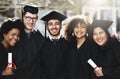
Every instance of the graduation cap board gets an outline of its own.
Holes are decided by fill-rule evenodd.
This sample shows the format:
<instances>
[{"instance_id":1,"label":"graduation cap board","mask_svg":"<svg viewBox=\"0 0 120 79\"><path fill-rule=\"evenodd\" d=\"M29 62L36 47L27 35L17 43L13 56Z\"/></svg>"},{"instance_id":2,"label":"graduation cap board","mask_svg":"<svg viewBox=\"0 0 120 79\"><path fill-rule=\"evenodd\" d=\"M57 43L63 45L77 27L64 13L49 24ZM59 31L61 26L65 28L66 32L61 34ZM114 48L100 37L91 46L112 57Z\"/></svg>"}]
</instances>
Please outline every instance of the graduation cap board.
<instances>
[{"instance_id":1,"label":"graduation cap board","mask_svg":"<svg viewBox=\"0 0 120 79\"><path fill-rule=\"evenodd\" d=\"M37 14L38 12L38 7L36 6L25 5L23 8L23 12L29 12L33 14Z\"/></svg>"},{"instance_id":2,"label":"graduation cap board","mask_svg":"<svg viewBox=\"0 0 120 79\"><path fill-rule=\"evenodd\" d=\"M114 21L104 20L93 20L92 24L88 27L88 34L91 38L92 36L92 35L94 28L99 27L100 27L104 30L108 32L108 29L113 22Z\"/></svg>"},{"instance_id":3,"label":"graduation cap board","mask_svg":"<svg viewBox=\"0 0 120 79\"><path fill-rule=\"evenodd\" d=\"M48 23L48 21L52 19L56 19L60 21L61 22L67 18L67 17L60 13L56 11L53 11L48 14L42 17L41 20L46 21L44 22ZM46 36L46 27L45 29L45 38Z\"/></svg>"},{"instance_id":4,"label":"graduation cap board","mask_svg":"<svg viewBox=\"0 0 120 79\"><path fill-rule=\"evenodd\" d=\"M93 20L92 24L91 25L92 28L101 27L104 29L108 29L113 22L114 21L102 20Z\"/></svg>"},{"instance_id":5,"label":"graduation cap board","mask_svg":"<svg viewBox=\"0 0 120 79\"><path fill-rule=\"evenodd\" d=\"M40 8L36 5L31 3L32 4L26 4L18 3L20 4L16 4L23 7L22 11L25 12L29 12L33 14L37 14L38 12L38 8Z\"/></svg>"},{"instance_id":6,"label":"graduation cap board","mask_svg":"<svg viewBox=\"0 0 120 79\"><path fill-rule=\"evenodd\" d=\"M42 20L46 22L47 22L51 19L56 19L60 21L60 22L67 18L67 17L60 13L55 11L53 11L41 18L41 20Z\"/></svg>"}]
</instances>

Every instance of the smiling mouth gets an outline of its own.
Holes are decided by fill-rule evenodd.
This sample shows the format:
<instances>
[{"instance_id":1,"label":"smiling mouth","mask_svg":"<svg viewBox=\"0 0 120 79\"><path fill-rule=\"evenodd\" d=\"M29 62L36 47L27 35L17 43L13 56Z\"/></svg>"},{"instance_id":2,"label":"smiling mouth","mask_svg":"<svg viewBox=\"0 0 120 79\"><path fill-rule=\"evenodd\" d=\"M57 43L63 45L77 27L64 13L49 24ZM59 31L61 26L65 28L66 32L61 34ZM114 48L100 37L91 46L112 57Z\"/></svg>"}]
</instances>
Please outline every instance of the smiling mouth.
<instances>
[{"instance_id":1,"label":"smiling mouth","mask_svg":"<svg viewBox=\"0 0 120 79\"><path fill-rule=\"evenodd\" d=\"M102 39L96 41L99 43L102 43Z\"/></svg>"},{"instance_id":2,"label":"smiling mouth","mask_svg":"<svg viewBox=\"0 0 120 79\"><path fill-rule=\"evenodd\" d=\"M18 42L16 40L12 40L13 44L14 43Z\"/></svg>"},{"instance_id":3,"label":"smiling mouth","mask_svg":"<svg viewBox=\"0 0 120 79\"><path fill-rule=\"evenodd\" d=\"M52 31L57 31L59 29L52 29Z\"/></svg>"}]
</instances>

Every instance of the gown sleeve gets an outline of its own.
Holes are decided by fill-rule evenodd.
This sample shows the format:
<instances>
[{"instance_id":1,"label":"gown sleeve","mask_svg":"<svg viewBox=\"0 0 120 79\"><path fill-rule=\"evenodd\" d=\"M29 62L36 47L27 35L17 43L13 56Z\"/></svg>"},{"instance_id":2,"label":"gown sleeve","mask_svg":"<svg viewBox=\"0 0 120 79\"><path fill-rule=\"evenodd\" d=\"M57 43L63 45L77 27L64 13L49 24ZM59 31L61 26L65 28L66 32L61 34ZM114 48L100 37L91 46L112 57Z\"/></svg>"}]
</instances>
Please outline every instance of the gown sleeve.
<instances>
[{"instance_id":1,"label":"gown sleeve","mask_svg":"<svg viewBox=\"0 0 120 79\"><path fill-rule=\"evenodd\" d=\"M112 44L112 51L111 49L113 57L114 61L113 59L114 62L112 62L116 64L115 65L110 67L105 67L104 69L104 66L102 70L104 75L107 76L108 76L115 79L120 79L120 43L116 41L114 41L116 42Z\"/></svg>"}]
</instances>

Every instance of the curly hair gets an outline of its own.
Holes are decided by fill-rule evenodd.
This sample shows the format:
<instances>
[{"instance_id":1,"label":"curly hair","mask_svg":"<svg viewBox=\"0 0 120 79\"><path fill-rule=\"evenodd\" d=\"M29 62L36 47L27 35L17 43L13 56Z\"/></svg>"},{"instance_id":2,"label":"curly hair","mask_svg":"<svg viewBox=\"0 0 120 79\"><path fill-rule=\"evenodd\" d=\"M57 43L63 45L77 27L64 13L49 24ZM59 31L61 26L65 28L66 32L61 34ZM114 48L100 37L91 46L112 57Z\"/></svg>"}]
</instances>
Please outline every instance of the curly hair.
<instances>
[{"instance_id":1,"label":"curly hair","mask_svg":"<svg viewBox=\"0 0 120 79\"><path fill-rule=\"evenodd\" d=\"M91 25L90 24L89 20L85 17L81 16L83 17L76 15L78 16L73 16L71 20L70 20L66 26L65 32L64 36L65 35L66 40L68 40L70 42L74 40L75 38L76 37L72 34L75 27L78 23L83 24L87 27L87 26Z\"/></svg>"}]
</instances>

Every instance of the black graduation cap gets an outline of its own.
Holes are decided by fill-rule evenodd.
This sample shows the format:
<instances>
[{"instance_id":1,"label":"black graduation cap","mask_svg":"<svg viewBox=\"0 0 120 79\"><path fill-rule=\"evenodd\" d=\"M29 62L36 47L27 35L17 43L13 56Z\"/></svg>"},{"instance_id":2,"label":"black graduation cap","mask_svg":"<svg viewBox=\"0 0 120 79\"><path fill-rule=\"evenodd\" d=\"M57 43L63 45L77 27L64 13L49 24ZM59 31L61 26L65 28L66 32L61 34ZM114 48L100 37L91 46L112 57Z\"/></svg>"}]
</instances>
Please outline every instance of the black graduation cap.
<instances>
[{"instance_id":1,"label":"black graduation cap","mask_svg":"<svg viewBox=\"0 0 120 79\"><path fill-rule=\"evenodd\" d=\"M33 14L37 14L38 12L38 7L36 6L29 5L25 5L23 8L23 12L29 12Z\"/></svg>"},{"instance_id":2,"label":"black graduation cap","mask_svg":"<svg viewBox=\"0 0 120 79\"><path fill-rule=\"evenodd\" d=\"M60 13L55 11L53 11L51 12L40 19L47 22L51 19L58 19L60 22L67 18L67 17Z\"/></svg>"},{"instance_id":3,"label":"black graduation cap","mask_svg":"<svg viewBox=\"0 0 120 79\"><path fill-rule=\"evenodd\" d=\"M60 13L55 11L53 11L49 13L41 18L41 20L45 21L47 24L49 20L52 19L56 19L60 21L61 23L64 19L68 18L67 17ZM46 36L46 26L45 28L45 38Z\"/></svg>"},{"instance_id":4,"label":"black graduation cap","mask_svg":"<svg viewBox=\"0 0 120 79\"><path fill-rule=\"evenodd\" d=\"M101 27L104 31L105 29L105 31L109 36L109 33L107 29L108 29L113 22L114 21L104 20L93 20L92 24L88 27L88 34L91 39L93 34L93 29L97 27Z\"/></svg>"},{"instance_id":5,"label":"black graduation cap","mask_svg":"<svg viewBox=\"0 0 120 79\"><path fill-rule=\"evenodd\" d=\"M93 20L92 24L91 25L92 28L98 27L102 27L104 29L108 29L113 22L114 21L104 20Z\"/></svg>"}]
</instances>

